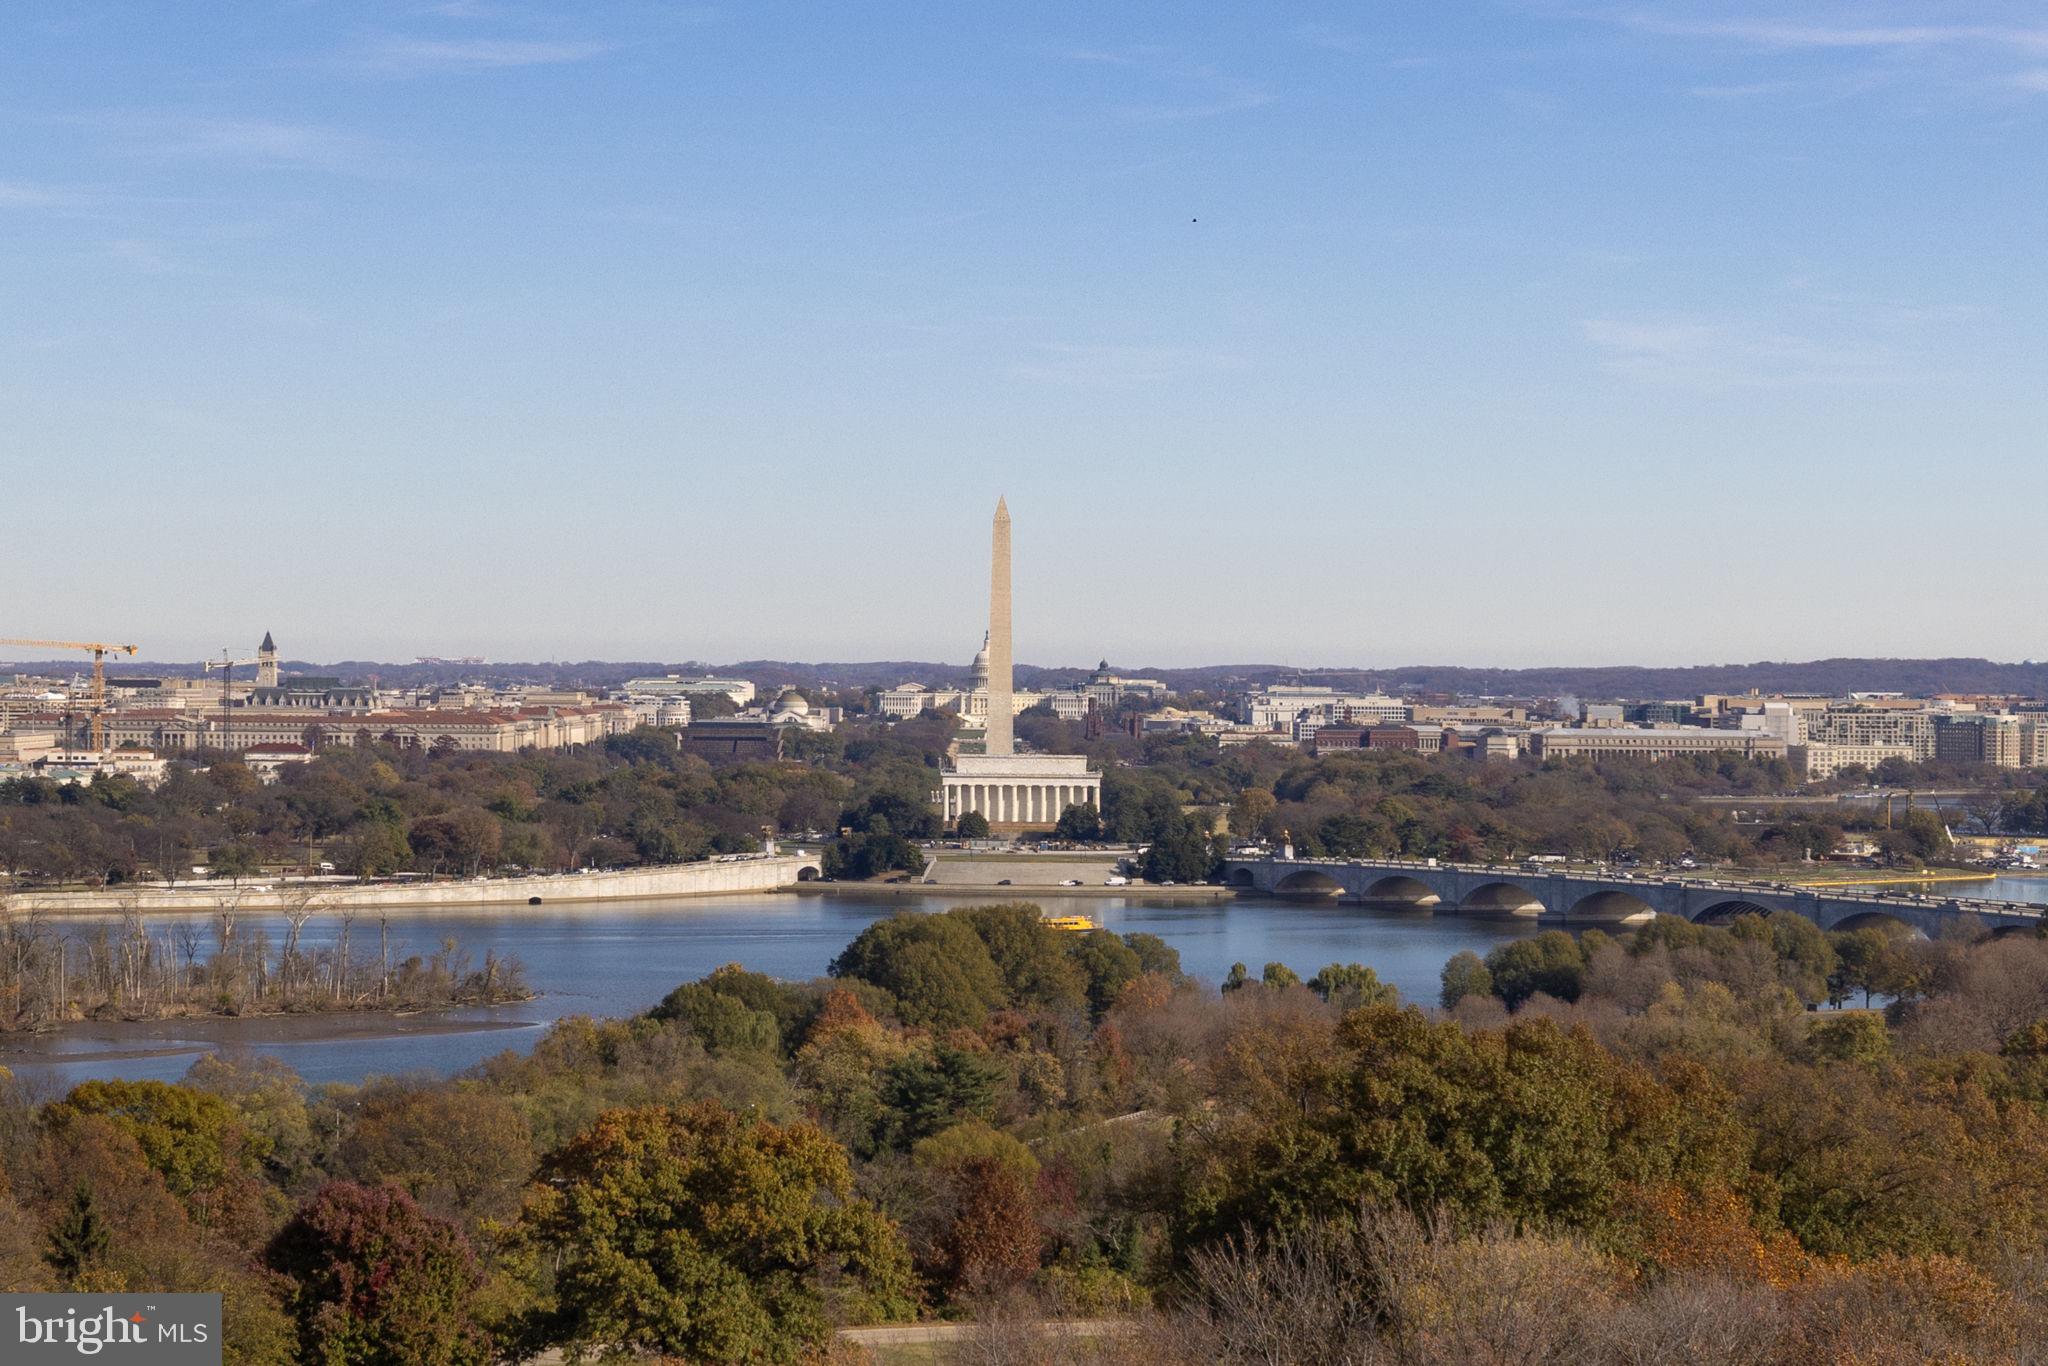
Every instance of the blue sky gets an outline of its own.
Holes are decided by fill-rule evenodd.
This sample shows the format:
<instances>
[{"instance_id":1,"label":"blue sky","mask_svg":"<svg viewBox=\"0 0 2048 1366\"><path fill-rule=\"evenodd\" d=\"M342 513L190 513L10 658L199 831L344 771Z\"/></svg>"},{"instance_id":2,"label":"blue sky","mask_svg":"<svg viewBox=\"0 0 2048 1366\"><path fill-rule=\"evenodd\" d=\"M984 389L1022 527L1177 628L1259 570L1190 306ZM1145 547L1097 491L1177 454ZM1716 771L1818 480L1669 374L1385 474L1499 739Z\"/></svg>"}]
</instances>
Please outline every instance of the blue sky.
<instances>
[{"instance_id":1,"label":"blue sky","mask_svg":"<svg viewBox=\"0 0 2048 1366\"><path fill-rule=\"evenodd\" d=\"M2048 598L2038 560L2048 452L2048 10L1999 0L1922 4L961 4L69 3L49 0L0 15L0 504L0 633L138 639L154 657L190 657L272 631L295 657L955 658L972 654L985 601L987 513L1005 492L1017 520L1019 658L1040 663L1679 663L1852 654L2034 656Z\"/></svg>"}]
</instances>

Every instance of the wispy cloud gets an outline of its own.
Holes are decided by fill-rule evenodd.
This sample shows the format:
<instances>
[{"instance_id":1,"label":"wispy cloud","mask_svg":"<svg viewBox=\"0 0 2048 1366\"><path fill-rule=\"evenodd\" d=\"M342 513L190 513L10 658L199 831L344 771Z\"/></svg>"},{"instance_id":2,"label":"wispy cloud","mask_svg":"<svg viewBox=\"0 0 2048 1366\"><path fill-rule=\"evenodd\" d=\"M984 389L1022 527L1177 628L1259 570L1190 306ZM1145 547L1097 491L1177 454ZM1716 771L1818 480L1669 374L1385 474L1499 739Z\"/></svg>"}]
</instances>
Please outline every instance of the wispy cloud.
<instances>
[{"instance_id":1,"label":"wispy cloud","mask_svg":"<svg viewBox=\"0 0 2048 1366\"><path fill-rule=\"evenodd\" d=\"M108 242L104 248L110 258L140 273L149 274L169 274L179 269L179 263L157 244L143 239L123 238Z\"/></svg>"},{"instance_id":2,"label":"wispy cloud","mask_svg":"<svg viewBox=\"0 0 2048 1366\"><path fill-rule=\"evenodd\" d=\"M376 40L359 54L354 64L387 74L406 75L440 72L468 72L574 63L592 60L617 49L615 44L595 40L553 41L501 39L438 39L391 36Z\"/></svg>"},{"instance_id":3,"label":"wispy cloud","mask_svg":"<svg viewBox=\"0 0 2048 1366\"><path fill-rule=\"evenodd\" d=\"M1699 84L1686 91L1693 99L1731 101L1801 91L1830 98L1910 87L1915 81L1982 95L2044 92L2027 74L2048 56L2048 24L2004 22L1971 0L1950 0L1939 22L1924 22L1910 10L1873 2L1851 10L1834 7L1815 9L1811 0L1788 0L1776 14L1752 17L1677 12L1684 6L1672 5L1655 12L1639 8L1600 11L1598 16L1643 36L1710 45L1730 54L1745 54L1759 61L1786 62L1802 59L1799 81L1768 79Z\"/></svg>"},{"instance_id":4,"label":"wispy cloud","mask_svg":"<svg viewBox=\"0 0 2048 1366\"><path fill-rule=\"evenodd\" d=\"M1067 53L1067 60L1079 63L1122 66L1133 66L1138 64L1138 57L1129 54L1090 49L1081 49Z\"/></svg>"},{"instance_id":5,"label":"wispy cloud","mask_svg":"<svg viewBox=\"0 0 2048 1366\"><path fill-rule=\"evenodd\" d=\"M1312 47L1349 54L1359 54L1367 49L1367 41L1363 35L1322 22L1310 22L1297 25L1290 32L1295 41Z\"/></svg>"},{"instance_id":6,"label":"wispy cloud","mask_svg":"<svg viewBox=\"0 0 2048 1366\"><path fill-rule=\"evenodd\" d=\"M1760 98L1792 92L1799 88L1798 83L1787 81L1759 81L1755 82L1715 85L1706 84L1689 87L1686 92L1692 98L1704 100L1737 101Z\"/></svg>"},{"instance_id":7,"label":"wispy cloud","mask_svg":"<svg viewBox=\"0 0 2048 1366\"><path fill-rule=\"evenodd\" d=\"M1651 386L1712 391L1858 385L1894 382L1908 376L1906 360L1896 350L1863 342L1838 341L1734 323L1686 318L1623 319L1595 317L1580 324L1586 340L1602 355L1601 368L1622 378Z\"/></svg>"},{"instance_id":8,"label":"wispy cloud","mask_svg":"<svg viewBox=\"0 0 2048 1366\"><path fill-rule=\"evenodd\" d=\"M1759 47L1785 49L1905 49L1972 46L2000 48L2020 52L2048 53L2048 27L1965 23L1886 25L1830 23L1768 18L1712 20L1679 20L1638 12L1626 12L1618 16L1621 22L1639 31L1676 37L1717 38Z\"/></svg>"},{"instance_id":9,"label":"wispy cloud","mask_svg":"<svg viewBox=\"0 0 2048 1366\"><path fill-rule=\"evenodd\" d=\"M1185 63L1159 48L1137 48L1121 51L1080 50L1066 54L1069 61L1132 69L1159 91L1159 98L1140 103L1123 103L1114 108L1115 117L1128 122L1170 122L1213 117L1253 109L1272 103L1276 97L1258 83L1225 73L1210 65Z\"/></svg>"},{"instance_id":10,"label":"wispy cloud","mask_svg":"<svg viewBox=\"0 0 2048 1366\"><path fill-rule=\"evenodd\" d=\"M1023 379L1079 388L1119 388L1138 387L1192 374L1210 374L1241 369L1246 363L1239 357L1196 349L1162 345L1047 343L1038 347L1034 356L1014 367L1013 373Z\"/></svg>"},{"instance_id":11,"label":"wispy cloud","mask_svg":"<svg viewBox=\"0 0 2048 1366\"><path fill-rule=\"evenodd\" d=\"M330 127L252 119L207 117L177 113L119 112L76 117L67 121L106 131L124 154L155 160L217 160L268 166L361 173L372 169L381 158L377 144L356 135Z\"/></svg>"},{"instance_id":12,"label":"wispy cloud","mask_svg":"<svg viewBox=\"0 0 2048 1366\"><path fill-rule=\"evenodd\" d=\"M74 192L63 188L37 183L12 180L0 180L0 208L33 209L69 207L79 202L79 196Z\"/></svg>"}]
</instances>

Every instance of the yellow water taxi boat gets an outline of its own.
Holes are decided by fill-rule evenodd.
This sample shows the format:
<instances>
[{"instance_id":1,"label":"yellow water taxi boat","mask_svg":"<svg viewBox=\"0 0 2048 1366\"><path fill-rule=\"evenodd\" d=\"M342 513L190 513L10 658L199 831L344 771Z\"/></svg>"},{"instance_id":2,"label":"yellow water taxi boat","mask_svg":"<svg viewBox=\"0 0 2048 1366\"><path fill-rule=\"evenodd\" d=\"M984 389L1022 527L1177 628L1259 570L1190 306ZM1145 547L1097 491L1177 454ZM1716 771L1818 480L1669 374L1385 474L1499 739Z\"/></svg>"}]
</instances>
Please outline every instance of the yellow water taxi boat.
<instances>
[{"instance_id":1,"label":"yellow water taxi boat","mask_svg":"<svg viewBox=\"0 0 2048 1366\"><path fill-rule=\"evenodd\" d=\"M1099 924L1086 915L1076 914L1043 917L1042 923L1049 928L1060 931L1085 932L1096 930L1100 928Z\"/></svg>"}]
</instances>

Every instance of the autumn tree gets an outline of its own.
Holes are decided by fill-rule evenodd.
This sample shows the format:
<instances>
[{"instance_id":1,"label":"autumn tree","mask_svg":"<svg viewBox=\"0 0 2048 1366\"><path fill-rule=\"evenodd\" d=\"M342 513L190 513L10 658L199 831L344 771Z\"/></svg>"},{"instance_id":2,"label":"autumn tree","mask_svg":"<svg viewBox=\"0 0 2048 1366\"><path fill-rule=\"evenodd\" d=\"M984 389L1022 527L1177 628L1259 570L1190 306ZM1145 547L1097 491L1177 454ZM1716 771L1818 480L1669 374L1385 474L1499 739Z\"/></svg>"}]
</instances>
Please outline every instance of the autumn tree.
<instances>
[{"instance_id":1,"label":"autumn tree","mask_svg":"<svg viewBox=\"0 0 2048 1366\"><path fill-rule=\"evenodd\" d=\"M482 1220L509 1218L518 1211L521 1189L535 1158L528 1120L514 1101L471 1084L447 1083L421 1086L381 1081L353 1096L353 1120L333 1152L332 1165L337 1172L362 1183L398 1185L428 1212L473 1228Z\"/></svg>"},{"instance_id":2,"label":"autumn tree","mask_svg":"<svg viewBox=\"0 0 2048 1366\"><path fill-rule=\"evenodd\" d=\"M900 914L871 924L833 961L830 970L834 977L853 977L888 990L901 1004L905 1022L939 1027L975 1026L1008 999L1001 972L969 920L953 915Z\"/></svg>"},{"instance_id":3,"label":"autumn tree","mask_svg":"<svg viewBox=\"0 0 2048 1366\"><path fill-rule=\"evenodd\" d=\"M1739 1145L1723 1098L1701 1080L1687 1097L1615 1058L1583 1032L1566 1033L1546 1018L1515 1022L1503 1031L1470 1031L1453 1022L1428 1020L1418 1011L1379 1006L1354 1011L1339 1026L1336 1047L1279 1051L1269 1062L1247 1057L1233 1077L1242 1092L1190 1129L1176 1225L1183 1246L1239 1231L1298 1228L1357 1209L1360 1203L1397 1204L1425 1213L1440 1207L1468 1224L1503 1217L1598 1230L1608 1225L1617 1190L1634 1182L1715 1180L1738 1185Z\"/></svg>"},{"instance_id":4,"label":"autumn tree","mask_svg":"<svg viewBox=\"0 0 2048 1366\"><path fill-rule=\"evenodd\" d=\"M1358 963L1344 964L1332 963L1319 970L1305 985L1324 1000L1347 1010L1367 1005L1392 1005L1398 1001L1398 992L1392 985L1381 981L1374 969Z\"/></svg>"},{"instance_id":5,"label":"autumn tree","mask_svg":"<svg viewBox=\"0 0 2048 1366\"><path fill-rule=\"evenodd\" d=\"M376 1366L482 1366L497 1359L491 1339L472 1314L472 1303L483 1278L469 1245L455 1223L423 1213L406 1193L391 1185L367 1186L335 1181L322 1187L273 1239L264 1255L267 1265L287 1280L287 1307L298 1329L303 1360Z\"/></svg>"},{"instance_id":6,"label":"autumn tree","mask_svg":"<svg viewBox=\"0 0 2048 1366\"><path fill-rule=\"evenodd\" d=\"M539 1339L575 1349L660 1353L703 1362L791 1362L823 1344L835 1322L877 1322L913 1311L908 1255L894 1226L855 1194L845 1151L810 1124L777 1125L743 1118L721 1106L706 1103L685 1109L647 1108L606 1112L589 1130L543 1160L524 1215L524 1232L555 1262L554 1303L539 1319Z\"/></svg>"},{"instance_id":7,"label":"autumn tree","mask_svg":"<svg viewBox=\"0 0 2048 1366\"><path fill-rule=\"evenodd\" d=\"M1483 961L1494 992L1511 1011L1539 992L1567 1002L1578 999L1586 965L1578 942L1565 932L1553 930L1495 947Z\"/></svg>"},{"instance_id":8,"label":"autumn tree","mask_svg":"<svg viewBox=\"0 0 2048 1366\"><path fill-rule=\"evenodd\" d=\"M1448 960L1441 972L1440 1006L1448 1011L1467 997L1485 998L1493 994L1493 982L1491 972L1479 955L1471 950L1461 950Z\"/></svg>"},{"instance_id":9,"label":"autumn tree","mask_svg":"<svg viewBox=\"0 0 2048 1366\"><path fill-rule=\"evenodd\" d=\"M1103 827L1099 811L1093 802L1068 805L1062 810L1056 821L1053 834L1056 839L1079 843L1095 842L1103 837Z\"/></svg>"}]
</instances>

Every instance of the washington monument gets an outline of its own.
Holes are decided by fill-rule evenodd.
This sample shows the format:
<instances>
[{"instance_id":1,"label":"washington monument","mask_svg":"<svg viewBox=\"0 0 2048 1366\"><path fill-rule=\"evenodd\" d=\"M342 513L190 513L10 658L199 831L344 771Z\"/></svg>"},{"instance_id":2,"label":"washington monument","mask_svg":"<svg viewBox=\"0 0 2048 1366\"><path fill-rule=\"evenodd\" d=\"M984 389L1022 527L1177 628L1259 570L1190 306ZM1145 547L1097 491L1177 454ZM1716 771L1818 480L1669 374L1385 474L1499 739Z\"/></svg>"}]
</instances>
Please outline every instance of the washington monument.
<instances>
[{"instance_id":1,"label":"washington monument","mask_svg":"<svg viewBox=\"0 0 2048 1366\"><path fill-rule=\"evenodd\" d=\"M941 773L941 787L931 795L947 825L956 827L961 817L973 813L985 819L990 827L1012 833L1053 827L1069 807L1101 808L1101 775L1088 768L1087 756L1035 752L1018 755L1014 737L1011 541L1011 523L1005 499L999 499L993 520L985 692L986 710L981 753L958 749Z\"/></svg>"},{"instance_id":2,"label":"washington monument","mask_svg":"<svg viewBox=\"0 0 2048 1366\"><path fill-rule=\"evenodd\" d=\"M985 754L992 756L1008 756L1014 754L1013 725L1013 667L1011 563L1011 524L1005 500L1000 497L993 519L988 646L987 718L985 736Z\"/></svg>"}]
</instances>

